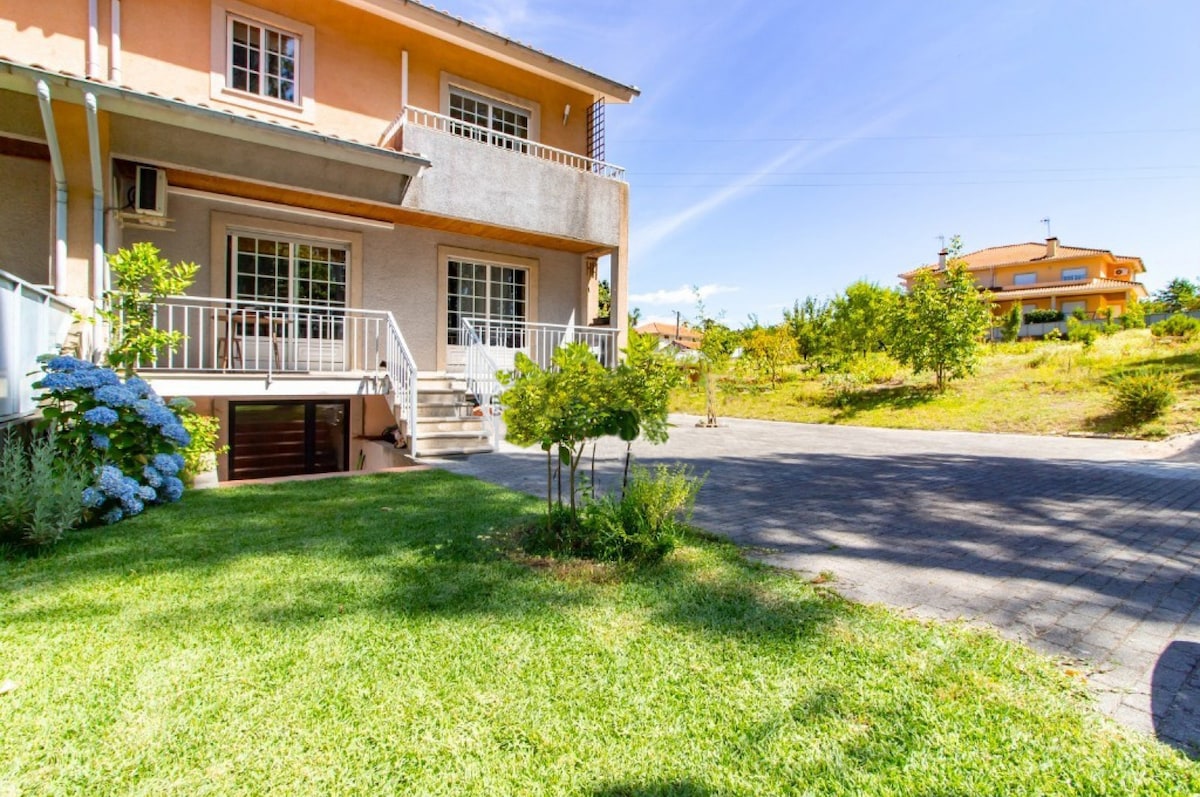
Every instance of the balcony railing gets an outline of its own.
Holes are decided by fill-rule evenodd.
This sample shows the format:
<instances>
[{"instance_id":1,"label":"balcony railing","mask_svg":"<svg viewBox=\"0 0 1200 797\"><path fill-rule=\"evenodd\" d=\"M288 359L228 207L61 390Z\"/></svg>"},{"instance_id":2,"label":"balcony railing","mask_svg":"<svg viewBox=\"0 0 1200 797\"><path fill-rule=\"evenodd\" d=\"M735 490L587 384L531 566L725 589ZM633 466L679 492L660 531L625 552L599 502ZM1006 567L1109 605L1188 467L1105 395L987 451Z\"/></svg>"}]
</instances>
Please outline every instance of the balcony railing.
<instances>
[{"instance_id":1,"label":"balcony railing","mask_svg":"<svg viewBox=\"0 0 1200 797\"><path fill-rule=\"evenodd\" d=\"M568 343L577 342L585 344L606 368L615 368L617 364L619 330L610 328L578 327L562 325L462 318L458 338L465 349L465 379L468 392L474 395L483 411L485 426L497 444L499 435L498 415L500 410L498 398L502 388L496 373L514 368L517 352L523 353L543 368L551 368L554 351Z\"/></svg>"},{"instance_id":2,"label":"balcony railing","mask_svg":"<svg viewBox=\"0 0 1200 797\"><path fill-rule=\"evenodd\" d=\"M406 421L410 437L410 452L416 453L417 365L391 312L349 308L183 296L171 297L153 306L153 327L182 335L182 342L176 351L162 351L153 362L138 362L139 370L155 373L262 374L270 381L274 376L307 374L315 376L352 375L370 379L380 393L389 395L400 420Z\"/></svg>"},{"instance_id":3,"label":"balcony railing","mask_svg":"<svg viewBox=\"0 0 1200 797\"><path fill-rule=\"evenodd\" d=\"M380 145L402 148L404 128L409 124L459 136L528 156L555 163L580 171L618 180L624 180L624 168L598 160L522 138L505 134L486 127L462 121L430 111L410 106L401 111L381 136Z\"/></svg>"},{"instance_id":4,"label":"balcony railing","mask_svg":"<svg viewBox=\"0 0 1200 797\"><path fill-rule=\"evenodd\" d=\"M56 353L66 340L73 318L74 308L44 288L30 284L4 271L0 271L0 422L15 419L32 413L38 408L32 385L41 375L37 359L40 355Z\"/></svg>"}]
</instances>

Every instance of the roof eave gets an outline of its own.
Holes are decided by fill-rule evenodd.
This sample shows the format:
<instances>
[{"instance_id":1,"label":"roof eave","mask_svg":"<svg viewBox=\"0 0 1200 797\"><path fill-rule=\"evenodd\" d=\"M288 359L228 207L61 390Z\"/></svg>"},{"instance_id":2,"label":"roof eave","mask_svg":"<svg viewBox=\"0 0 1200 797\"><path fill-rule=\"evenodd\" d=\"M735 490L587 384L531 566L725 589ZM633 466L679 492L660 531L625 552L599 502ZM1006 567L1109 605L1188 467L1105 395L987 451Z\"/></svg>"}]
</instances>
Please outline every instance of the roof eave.
<instances>
[{"instance_id":1,"label":"roof eave","mask_svg":"<svg viewBox=\"0 0 1200 797\"><path fill-rule=\"evenodd\" d=\"M545 76L595 96L602 96L607 102L627 103L640 94L640 89L609 78L434 8L412 0L340 0L345 4L399 23L438 38Z\"/></svg>"},{"instance_id":2,"label":"roof eave","mask_svg":"<svg viewBox=\"0 0 1200 797\"><path fill-rule=\"evenodd\" d=\"M0 87L25 93L33 92L37 81L44 80L49 85L72 90L78 94L57 93L54 98L60 101L82 103L84 92L95 94L102 110L242 140L250 140L340 162L388 171L411 178L433 164L423 157L264 121L79 77L0 59Z\"/></svg>"}]
</instances>

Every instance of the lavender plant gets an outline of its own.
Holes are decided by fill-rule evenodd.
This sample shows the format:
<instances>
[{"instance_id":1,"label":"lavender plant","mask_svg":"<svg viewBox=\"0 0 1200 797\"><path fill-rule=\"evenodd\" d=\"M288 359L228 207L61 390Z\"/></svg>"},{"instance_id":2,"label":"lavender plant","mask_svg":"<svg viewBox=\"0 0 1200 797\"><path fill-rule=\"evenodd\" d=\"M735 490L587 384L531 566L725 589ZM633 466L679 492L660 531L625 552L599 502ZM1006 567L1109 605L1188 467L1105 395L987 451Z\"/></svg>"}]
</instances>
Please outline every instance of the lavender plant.
<instances>
[{"instance_id":1,"label":"lavender plant","mask_svg":"<svg viewBox=\"0 0 1200 797\"><path fill-rule=\"evenodd\" d=\"M146 506L176 501L183 495L183 484L178 475L184 463L179 450L189 445L190 437L172 406L167 405L143 379L133 376L123 381L115 371L69 356L57 356L42 365L46 375L34 386L42 390L44 425L52 429L60 454L84 462L93 472L93 484L82 491L81 500L90 516L111 524L143 511Z\"/></svg>"}]
</instances>

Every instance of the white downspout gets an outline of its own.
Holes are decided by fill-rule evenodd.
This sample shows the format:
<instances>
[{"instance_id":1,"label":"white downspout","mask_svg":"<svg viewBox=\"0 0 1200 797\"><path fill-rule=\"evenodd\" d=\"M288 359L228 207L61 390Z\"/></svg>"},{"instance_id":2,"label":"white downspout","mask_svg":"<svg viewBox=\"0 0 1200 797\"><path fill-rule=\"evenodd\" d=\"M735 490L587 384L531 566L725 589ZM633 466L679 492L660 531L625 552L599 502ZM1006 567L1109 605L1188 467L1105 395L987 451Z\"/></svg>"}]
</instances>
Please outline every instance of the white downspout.
<instances>
[{"instance_id":1,"label":"white downspout","mask_svg":"<svg viewBox=\"0 0 1200 797\"><path fill-rule=\"evenodd\" d=\"M110 69L110 81L120 86L122 78L121 47L121 0L111 0L111 16Z\"/></svg>"},{"instance_id":2,"label":"white downspout","mask_svg":"<svg viewBox=\"0 0 1200 797\"><path fill-rule=\"evenodd\" d=\"M99 38L98 29L99 25L98 0L88 0L88 38L86 60L86 69L85 73L88 78L96 78L100 76L99 52Z\"/></svg>"},{"instance_id":3,"label":"white downspout","mask_svg":"<svg viewBox=\"0 0 1200 797\"><path fill-rule=\"evenodd\" d=\"M56 188L55 243L53 266L53 284L54 292L59 295L66 295L67 257L68 190L54 118L49 87L45 81L39 80L36 85L42 119L46 134Z\"/></svg>"},{"instance_id":4,"label":"white downspout","mask_svg":"<svg viewBox=\"0 0 1200 797\"><path fill-rule=\"evenodd\" d=\"M93 194L92 290L92 298L97 304L101 301L105 283L104 276L105 267L104 238L104 191L98 123L98 107L95 95L88 91L85 95L85 102Z\"/></svg>"}]
</instances>

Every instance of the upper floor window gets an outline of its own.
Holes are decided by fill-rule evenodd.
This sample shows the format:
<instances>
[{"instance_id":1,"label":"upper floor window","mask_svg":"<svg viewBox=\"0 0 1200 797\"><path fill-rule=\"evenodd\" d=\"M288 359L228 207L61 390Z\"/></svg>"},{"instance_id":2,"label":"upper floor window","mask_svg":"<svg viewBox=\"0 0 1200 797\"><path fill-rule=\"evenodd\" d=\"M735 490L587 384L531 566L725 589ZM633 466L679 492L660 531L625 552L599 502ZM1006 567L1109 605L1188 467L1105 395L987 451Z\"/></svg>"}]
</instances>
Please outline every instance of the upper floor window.
<instances>
[{"instance_id":1,"label":"upper floor window","mask_svg":"<svg viewBox=\"0 0 1200 797\"><path fill-rule=\"evenodd\" d=\"M505 103L467 91L452 85L449 90L449 117L468 124L452 126L451 131L456 134L510 149L518 149L524 152L525 146L521 141L530 139L531 115L529 110Z\"/></svg>"},{"instance_id":2,"label":"upper floor window","mask_svg":"<svg viewBox=\"0 0 1200 797\"><path fill-rule=\"evenodd\" d=\"M230 16L229 21L229 33L228 84L231 88L292 103L297 102L298 63L300 55L299 39L295 35L261 24Z\"/></svg>"},{"instance_id":3,"label":"upper floor window","mask_svg":"<svg viewBox=\"0 0 1200 797\"><path fill-rule=\"evenodd\" d=\"M1019 273L1014 275L1013 282L1014 285L1031 285L1036 283L1036 272L1030 272L1026 273Z\"/></svg>"},{"instance_id":4,"label":"upper floor window","mask_svg":"<svg viewBox=\"0 0 1200 797\"><path fill-rule=\"evenodd\" d=\"M314 91L316 36L312 26L239 0L211 0L210 97L219 102L262 113L310 123L317 121Z\"/></svg>"},{"instance_id":5,"label":"upper floor window","mask_svg":"<svg viewBox=\"0 0 1200 797\"><path fill-rule=\"evenodd\" d=\"M1062 270L1062 281L1082 281L1087 279L1087 267L1077 267L1075 268L1066 268Z\"/></svg>"}]
</instances>

